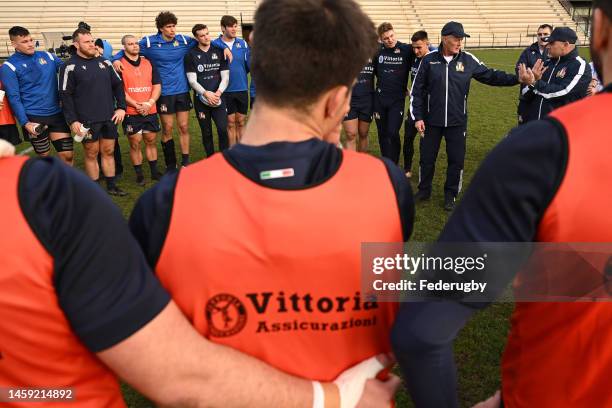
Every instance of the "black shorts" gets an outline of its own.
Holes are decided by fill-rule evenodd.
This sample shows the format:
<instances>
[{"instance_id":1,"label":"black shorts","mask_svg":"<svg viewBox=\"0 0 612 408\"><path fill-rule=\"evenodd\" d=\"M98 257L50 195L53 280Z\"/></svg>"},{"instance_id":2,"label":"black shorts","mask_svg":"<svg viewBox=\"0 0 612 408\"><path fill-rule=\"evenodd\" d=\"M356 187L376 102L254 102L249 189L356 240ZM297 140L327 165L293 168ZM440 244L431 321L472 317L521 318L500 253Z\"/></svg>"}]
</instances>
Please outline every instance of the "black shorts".
<instances>
[{"instance_id":1,"label":"black shorts","mask_svg":"<svg viewBox=\"0 0 612 408\"><path fill-rule=\"evenodd\" d=\"M158 100L156 106L159 114L174 114L178 112L186 112L191 110L193 106L191 100L190 95L187 91L186 93L173 95L161 96Z\"/></svg>"},{"instance_id":2,"label":"black shorts","mask_svg":"<svg viewBox=\"0 0 612 408\"><path fill-rule=\"evenodd\" d=\"M249 103L248 91L242 91L238 92L227 92L223 93L222 97L224 100L227 110L228 115L237 113L241 114L246 115L248 111L248 101Z\"/></svg>"},{"instance_id":3,"label":"black shorts","mask_svg":"<svg viewBox=\"0 0 612 408\"><path fill-rule=\"evenodd\" d=\"M126 115L123 123L123 127L124 133L128 136L134 135L140 133L156 133L160 131L160 126L157 114L151 114L146 116L138 115Z\"/></svg>"},{"instance_id":4,"label":"black shorts","mask_svg":"<svg viewBox=\"0 0 612 408\"><path fill-rule=\"evenodd\" d=\"M361 121L369 123L372 122L373 108L373 96L353 96L351 100L349 113L345 116L344 121L357 119Z\"/></svg>"},{"instance_id":5,"label":"black shorts","mask_svg":"<svg viewBox=\"0 0 612 408\"><path fill-rule=\"evenodd\" d=\"M41 134L36 137L42 139L48 138L50 133L64 133L70 135L71 131L70 128L65 119L62 112L56 114L48 116L38 116L28 115L29 122L41 124L47 126L47 129ZM25 138L27 134L28 139L29 141L29 135L25 128L26 127L21 127Z\"/></svg>"},{"instance_id":6,"label":"black shorts","mask_svg":"<svg viewBox=\"0 0 612 408\"><path fill-rule=\"evenodd\" d=\"M0 125L0 138L9 142L14 145L17 145L21 143L21 138L17 126L14 124L7 125Z\"/></svg>"},{"instance_id":7,"label":"black shorts","mask_svg":"<svg viewBox=\"0 0 612 408\"><path fill-rule=\"evenodd\" d=\"M89 123L84 123L84 126L90 129L90 137L83 140L83 143L99 141L99 139L110 139L108 140L118 139L119 135L116 126L113 121L109 121Z\"/></svg>"}]
</instances>

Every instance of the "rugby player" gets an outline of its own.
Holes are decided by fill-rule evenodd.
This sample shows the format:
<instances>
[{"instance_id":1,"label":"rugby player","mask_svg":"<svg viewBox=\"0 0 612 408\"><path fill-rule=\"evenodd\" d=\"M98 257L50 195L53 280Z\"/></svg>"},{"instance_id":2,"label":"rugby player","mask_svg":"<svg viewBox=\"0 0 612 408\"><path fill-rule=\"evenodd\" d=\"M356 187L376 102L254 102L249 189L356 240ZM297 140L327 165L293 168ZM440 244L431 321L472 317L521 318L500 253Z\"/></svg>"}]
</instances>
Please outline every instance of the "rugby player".
<instances>
[{"instance_id":1,"label":"rugby player","mask_svg":"<svg viewBox=\"0 0 612 408\"><path fill-rule=\"evenodd\" d=\"M60 94L66 119L75 135L84 137L83 141L85 170L91 179L97 182L100 177L100 168L97 161L97 156L101 153L101 165L106 180L108 193L112 195L123 196L128 195L115 184L115 161L113 156L115 141L118 137L116 125L124 119L126 105L123 83L109 60L94 56L97 52L91 32L79 27L71 36L77 52L61 67L59 76Z\"/></svg>"},{"instance_id":2,"label":"rugby player","mask_svg":"<svg viewBox=\"0 0 612 408\"><path fill-rule=\"evenodd\" d=\"M212 121L214 120L219 140L219 150L222 151L228 148L228 136L227 132L228 116L224 98L222 96L228 85L230 73L227 62L224 57L221 49L211 46L211 41L209 31L206 25L196 24L191 31L198 42L198 46L191 49L185 57L184 64L188 81L194 92L194 103L196 114L201 130L203 144L207 157L213 156L214 150L212 127Z\"/></svg>"},{"instance_id":3,"label":"rugby player","mask_svg":"<svg viewBox=\"0 0 612 408\"><path fill-rule=\"evenodd\" d=\"M608 118L612 97L612 1L594 0L591 54L601 78L607 86L602 93L559 108L543 120L534 121L516 128L494 148L481 165L465 195L439 237L441 243L518 243L522 242L567 243L608 243L612 241L612 220L607 210L612 204L608 181L612 175L612 163L609 158L610 134ZM488 402L505 407L612 407L609 373L612 366L612 305L608 288L608 299L600 295L598 302L566 296L567 302L516 302L507 341L501 365L502 392ZM453 355L453 341L469 319L489 303L467 303L441 299L436 302L410 303L401 308L393 332L394 347L415 405L426 407L458 407L456 372ZM590 281L594 271L601 286L609 285L609 277L601 269L609 255L604 253L604 263L584 266L594 258L567 259L568 268L558 268L543 261L537 271L541 280L552 287L573 278ZM499 270L488 271L482 282L499 281ZM513 287L520 289L526 276L519 273ZM503 280L508 283L515 278L513 274Z\"/></svg>"},{"instance_id":4,"label":"rugby player","mask_svg":"<svg viewBox=\"0 0 612 408\"><path fill-rule=\"evenodd\" d=\"M368 152L368 136L370 124L372 120L374 89L374 69L370 58L367 63L360 73L356 83L353 87L350 105L350 110L343 122L343 127L346 137L346 148L353 151ZM359 135L359 141L357 145L357 135Z\"/></svg>"},{"instance_id":5,"label":"rugby player","mask_svg":"<svg viewBox=\"0 0 612 408\"><path fill-rule=\"evenodd\" d=\"M390 23L382 23L378 28L378 35L382 45L373 61L374 70L377 80L374 107L374 114L376 121L381 154L398 165L401 151L401 144L399 132L404 120L405 103L410 69L416 57L411 46L400 42L396 39L393 27Z\"/></svg>"},{"instance_id":6,"label":"rugby player","mask_svg":"<svg viewBox=\"0 0 612 408\"><path fill-rule=\"evenodd\" d=\"M0 68L0 77L14 113L23 130L24 137L28 135L35 152L40 156L45 156L49 155L52 144L61 159L68 165L73 165L73 142L70 136L70 129L65 119L60 106L58 92L57 73L63 63L57 56L49 52L36 51L34 42L29 32L26 28L15 26L9 30L11 45L15 48L15 52Z\"/></svg>"},{"instance_id":7,"label":"rugby player","mask_svg":"<svg viewBox=\"0 0 612 408\"><path fill-rule=\"evenodd\" d=\"M334 382L316 383L287 375L230 348L207 340L194 330L148 267L120 212L107 196L81 173L52 158L5 157L0 159L1 229L6 232L0 236L0 309L0 370L1 398L4 404L60 408L81 407L126 407L116 374L159 406L270 407L353 407L361 395L361 403L374 407L387 406L393 392L392 385L370 380L382 366L382 361L367 360L346 371ZM0 139L0 157L14 153L14 146Z\"/></svg>"},{"instance_id":8,"label":"rugby player","mask_svg":"<svg viewBox=\"0 0 612 408\"><path fill-rule=\"evenodd\" d=\"M232 16L225 15L221 19L221 26L222 34L211 43L220 48L225 47L232 51L233 59L229 65L230 73L230 79L229 84L224 94L225 104L227 108L228 118L228 133L230 147L241 140L246 122L246 117L248 110L248 91L249 87L248 80L248 43L243 39L237 37L238 24L236 18Z\"/></svg>"},{"instance_id":9,"label":"rugby player","mask_svg":"<svg viewBox=\"0 0 612 408\"><path fill-rule=\"evenodd\" d=\"M8 100L6 97L5 92L0 98L0 138L9 142L13 145L17 145L21 143L21 139L16 125L15 119ZM0 91L4 92L4 90L0 80Z\"/></svg>"},{"instance_id":10,"label":"rugby player","mask_svg":"<svg viewBox=\"0 0 612 408\"><path fill-rule=\"evenodd\" d=\"M350 90L357 76L377 48L375 26L353 0L263 0L256 11L251 64L259 95L241 143L166 177L141 197L131 215L130 226L154 271L198 331L212 341L228 345L260 359L285 372L323 382L333 378L352 364L389 349L388 336L397 305L373 302L360 293L361 242L401 242L409 238L415 213L410 186L402 170L390 161L338 148L342 121L350 106ZM278 44L292 44L279 53ZM320 62L316 64L305 63L309 58Z\"/></svg>"},{"instance_id":11,"label":"rugby player","mask_svg":"<svg viewBox=\"0 0 612 408\"><path fill-rule=\"evenodd\" d=\"M157 110L161 118L162 130L162 148L166 164L167 170L171 171L177 167L173 136L174 120L175 115L178 126L181 153L182 151L181 165L186 166L189 162L189 111L193 108L189 93L189 85L185 76L184 63L184 57L198 42L192 37L176 33L177 18L172 12L164 11L159 13L155 20L158 33L154 35L146 36L139 41L140 53L156 66L160 76L162 88L160 97L157 102ZM114 56L113 66L119 71L123 70L121 60L124 52L121 51ZM231 51L223 51L226 58L231 58Z\"/></svg>"},{"instance_id":12,"label":"rugby player","mask_svg":"<svg viewBox=\"0 0 612 408\"><path fill-rule=\"evenodd\" d=\"M141 149L141 143L144 138L145 145L145 154L150 168L152 180L159 180L160 176L157 166L157 153L156 140L157 134L160 130L156 107L156 102L159 98L161 93L161 82L157 70L145 57L139 56L139 48L138 40L132 35L125 35L121 40L124 50L122 77L127 105L126 116L123 122L123 129L130 142L130 157L136 173L136 183L142 186L146 185L142 169L143 159Z\"/></svg>"},{"instance_id":13,"label":"rugby player","mask_svg":"<svg viewBox=\"0 0 612 408\"><path fill-rule=\"evenodd\" d=\"M404 143L403 147L404 169L407 178L412 178L412 166L414 154L414 141L418 132L415 127L415 123L412 114L407 115L404 130ZM415 55L415 59L410 72L411 83L413 84L421 63L422 58L430 52L431 46L428 37L428 33L425 31L416 31L411 38L412 46Z\"/></svg>"}]
</instances>

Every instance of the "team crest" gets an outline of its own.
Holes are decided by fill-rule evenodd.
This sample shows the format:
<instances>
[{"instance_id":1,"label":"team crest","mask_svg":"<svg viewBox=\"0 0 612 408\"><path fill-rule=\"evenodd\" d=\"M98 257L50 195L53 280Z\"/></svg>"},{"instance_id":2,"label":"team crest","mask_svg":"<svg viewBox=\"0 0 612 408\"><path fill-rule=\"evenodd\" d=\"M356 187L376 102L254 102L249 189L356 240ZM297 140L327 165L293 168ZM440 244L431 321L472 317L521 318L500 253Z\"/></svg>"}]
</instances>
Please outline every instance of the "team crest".
<instances>
[{"instance_id":1,"label":"team crest","mask_svg":"<svg viewBox=\"0 0 612 408\"><path fill-rule=\"evenodd\" d=\"M198 118L201 119L205 119L206 117L205 113L203 112L199 112L198 114Z\"/></svg>"},{"instance_id":2,"label":"team crest","mask_svg":"<svg viewBox=\"0 0 612 408\"><path fill-rule=\"evenodd\" d=\"M179 45L178 41L176 39L173 43L174 48L175 47L178 47Z\"/></svg>"},{"instance_id":3,"label":"team crest","mask_svg":"<svg viewBox=\"0 0 612 408\"><path fill-rule=\"evenodd\" d=\"M47 63L47 62L44 58L40 57L42 58L39 58L39 63L42 65L46 65Z\"/></svg>"},{"instance_id":4,"label":"team crest","mask_svg":"<svg viewBox=\"0 0 612 408\"><path fill-rule=\"evenodd\" d=\"M126 128L126 132L129 133L133 133L133 126L131 125L127 125Z\"/></svg>"},{"instance_id":5,"label":"team crest","mask_svg":"<svg viewBox=\"0 0 612 408\"><path fill-rule=\"evenodd\" d=\"M206 320L208 324L211 336L216 337L227 337L232 336L238 333L246 326L247 316L246 308L239 299L232 295L228 294L219 294L211 298L207 303L205 311Z\"/></svg>"},{"instance_id":6,"label":"team crest","mask_svg":"<svg viewBox=\"0 0 612 408\"><path fill-rule=\"evenodd\" d=\"M211 58L214 60L217 60L218 58L217 54L213 53Z\"/></svg>"},{"instance_id":7,"label":"team crest","mask_svg":"<svg viewBox=\"0 0 612 408\"><path fill-rule=\"evenodd\" d=\"M100 62L99 65L100 69L105 69L105 68L104 64Z\"/></svg>"},{"instance_id":8,"label":"team crest","mask_svg":"<svg viewBox=\"0 0 612 408\"><path fill-rule=\"evenodd\" d=\"M567 72L567 68L565 67L559 71L556 75L557 78L563 78L565 77Z\"/></svg>"},{"instance_id":9,"label":"team crest","mask_svg":"<svg viewBox=\"0 0 612 408\"><path fill-rule=\"evenodd\" d=\"M200 64L200 65L197 66L198 73L199 71L200 73L204 71L204 66Z\"/></svg>"},{"instance_id":10,"label":"team crest","mask_svg":"<svg viewBox=\"0 0 612 408\"><path fill-rule=\"evenodd\" d=\"M241 48L241 47L240 43L236 42L236 48Z\"/></svg>"},{"instance_id":11,"label":"team crest","mask_svg":"<svg viewBox=\"0 0 612 408\"><path fill-rule=\"evenodd\" d=\"M461 62L457 62L456 67L456 71L459 72L463 72L465 71L464 64Z\"/></svg>"},{"instance_id":12,"label":"team crest","mask_svg":"<svg viewBox=\"0 0 612 408\"><path fill-rule=\"evenodd\" d=\"M398 48L397 47L394 51L395 54L400 54L401 52L402 51Z\"/></svg>"},{"instance_id":13,"label":"team crest","mask_svg":"<svg viewBox=\"0 0 612 408\"><path fill-rule=\"evenodd\" d=\"M161 104L160 107L160 111L163 112L167 112L167 108L166 104Z\"/></svg>"}]
</instances>

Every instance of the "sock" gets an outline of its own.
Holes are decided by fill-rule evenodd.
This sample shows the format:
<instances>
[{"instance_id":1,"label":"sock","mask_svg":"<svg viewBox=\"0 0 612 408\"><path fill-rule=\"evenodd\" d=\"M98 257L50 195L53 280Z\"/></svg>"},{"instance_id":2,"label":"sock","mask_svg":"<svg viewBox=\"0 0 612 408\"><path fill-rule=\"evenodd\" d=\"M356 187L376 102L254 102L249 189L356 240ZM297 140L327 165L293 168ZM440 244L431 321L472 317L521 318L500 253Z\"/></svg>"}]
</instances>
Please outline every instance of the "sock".
<instances>
[{"instance_id":1,"label":"sock","mask_svg":"<svg viewBox=\"0 0 612 408\"><path fill-rule=\"evenodd\" d=\"M174 140L172 139L166 142L162 142L162 148L167 169L176 169L176 160Z\"/></svg>"},{"instance_id":2,"label":"sock","mask_svg":"<svg viewBox=\"0 0 612 408\"><path fill-rule=\"evenodd\" d=\"M157 160L148 161L148 163L150 168L151 174L156 174L158 173L157 164Z\"/></svg>"},{"instance_id":3,"label":"sock","mask_svg":"<svg viewBox=\"0 0 612 408\"><path fill-rule=\"evenodd\" d=\"M189 164L189 154L182 154L182 166L185 166Z\"/></svg>"},{"instance_id":4,"label":"sock","mask_svg":"<svg viewBox=\"0 0 612 408\"><path fill-rule=\"evenodd\" d=\"M142 176L143 174L142 169L142 165L134 165L134 169L137 176Z\"/></svg>"},{"instance_id":5,"label":"sock","mask_svg":"<svg viewBox=\"0 0 612 408\"><path fill-rule=\"evenodd\" d=\"M112 189L116 188L115 182L115 178L114 176L112 177L105 177L108 189Z\"/></svg>"}]
</instances>

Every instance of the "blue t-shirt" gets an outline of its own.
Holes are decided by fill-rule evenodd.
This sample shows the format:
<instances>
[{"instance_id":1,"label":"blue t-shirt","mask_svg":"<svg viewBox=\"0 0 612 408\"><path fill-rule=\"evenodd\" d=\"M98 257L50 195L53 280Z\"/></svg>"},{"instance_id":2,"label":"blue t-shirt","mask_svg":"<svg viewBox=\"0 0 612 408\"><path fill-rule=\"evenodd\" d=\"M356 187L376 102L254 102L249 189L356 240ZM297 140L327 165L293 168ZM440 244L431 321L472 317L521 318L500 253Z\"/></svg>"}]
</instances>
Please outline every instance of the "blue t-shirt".
<instances>
[{"instance_id":1,"label":"blue t-shirt","mask_svg":"<svg viewBox=\"0 0 612 408\"><path fill-rule=\"evenodd\" d=\"M236 38L230 50L232 52L233 58L229 66L230 70L230 78L228 87L225 92L237 92L246 91L249 89L248 78L249 66L248 68L249 48L245 40L238 38ZM229 48L222 40L222 36L220 36L211 43L218 48Z\"/></svg>"}]
</instances>

